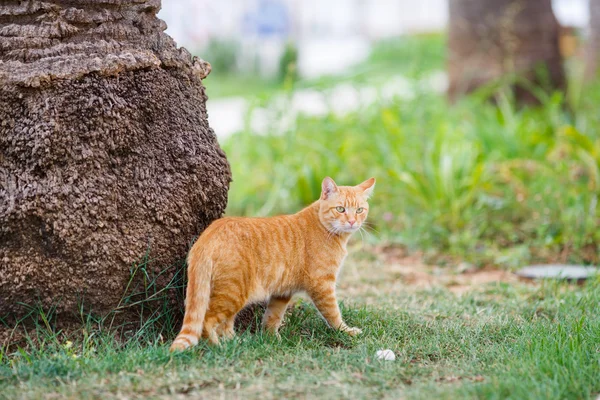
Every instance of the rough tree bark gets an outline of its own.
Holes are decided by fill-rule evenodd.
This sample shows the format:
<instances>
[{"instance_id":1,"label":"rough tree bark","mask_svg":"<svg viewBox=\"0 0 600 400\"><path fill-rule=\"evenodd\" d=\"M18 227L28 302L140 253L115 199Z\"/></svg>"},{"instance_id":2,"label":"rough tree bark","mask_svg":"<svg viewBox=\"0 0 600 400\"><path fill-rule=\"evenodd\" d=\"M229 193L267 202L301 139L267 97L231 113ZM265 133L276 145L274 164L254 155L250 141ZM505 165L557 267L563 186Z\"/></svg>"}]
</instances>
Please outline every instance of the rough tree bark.
<instances>
[{"instance_id":1,"label":"rough tree bark","mask_svg":"<svg viewBox=\"0 0 600 400\"><path fill-rule=\"evenodd\" d=\"M76 310L81 301L95 312L105 313L117 305L127 285L131 268L148 250L152 268L157 270L184 258L190 243L211 221L221 216L226 206L230 175L229 165L207 121L205 90L201 82L209 66L175 45L174 41L163 32L166 26L156 16L161 0L61 0L29 1L5 0L0 7L0 316L20 314L20 302L55 306L66 315ZM174 274L172 267L158 282L160 289Z\"/></svg>"},{"instance_id":2,"label":"rough tree bark","mask_svg":"<svg viewBox=\"0 0 600 400\"><path fill-rule=\"evenodd\" d=\"M589 5L590 17L589 23L590 33L586 47L586 69L585 73L586 79L590 80L596 78L600 69L600 0L590 0Z\"/></svg>"},{"instance_id":3,"label":"rough tree bark","mask_svg":"<svg viewBox=\"0 0 600 400\"><path fill-rule=\"evenodd\" d=\"M449 96L453 100L463 94L470 92L484 84L495 81L504 76L515 74L536 85L551 90L563 88L565 84L564 72L559 47L559 25L552 11L551 0L450 0L449 38L448 47ZM516 98L520 102L536 102L536 97L522 84L514 85Z\"/></svg>"}]
</instances>

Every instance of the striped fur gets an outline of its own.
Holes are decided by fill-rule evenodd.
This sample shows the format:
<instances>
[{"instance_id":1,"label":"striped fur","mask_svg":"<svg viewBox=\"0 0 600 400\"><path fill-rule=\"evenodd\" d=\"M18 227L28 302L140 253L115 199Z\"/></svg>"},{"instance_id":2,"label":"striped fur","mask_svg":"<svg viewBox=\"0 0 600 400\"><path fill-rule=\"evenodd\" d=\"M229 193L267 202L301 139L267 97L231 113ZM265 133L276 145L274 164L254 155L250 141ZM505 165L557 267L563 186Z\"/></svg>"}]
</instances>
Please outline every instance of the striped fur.
<instances>
[{"instance_id":1,"label":"striped fur","mask_svg":"<svg viewBox=\"0 0 600 400\"><path fill-rule=\"evenodd\" d=\"M347 252L346 245L350 235L360 229L368 214L368 198L374 189L375 179L370 179L357 186L337 186L331 178L324 178L320 199L296 214L265 218L248 218L230 217L217 220L206 229L193 246L188 257L188 280L185 315L182 330L171 346L171 350L183 350L198 343L200 336L217 345L220 337L227 338L234 336L233 324L236 315L246 304L268 299L269 303L263 319L264 328L276 335L288 304L293 294L302 291L306 292L329 325L353 335L359 334L361 329L349 327L344 323L336 300L335 287L337 276Z\"/></svg>"}]
</instances>

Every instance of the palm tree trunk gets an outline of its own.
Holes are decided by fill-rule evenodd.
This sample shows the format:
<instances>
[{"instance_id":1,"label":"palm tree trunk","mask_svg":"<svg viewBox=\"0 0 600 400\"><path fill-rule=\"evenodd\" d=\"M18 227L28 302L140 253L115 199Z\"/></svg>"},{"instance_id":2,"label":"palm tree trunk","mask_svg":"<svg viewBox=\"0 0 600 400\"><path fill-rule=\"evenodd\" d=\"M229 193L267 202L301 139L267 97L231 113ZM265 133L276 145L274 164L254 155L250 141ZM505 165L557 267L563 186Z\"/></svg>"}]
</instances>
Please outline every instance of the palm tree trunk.
<instances>
[{"instance_id":1,"label":"palm tree trunk","mask_svg":"<svg viewBox=\"0 0 600 400\"><path fill-rule=\"evenodd\" d=\"M213 220L220 217L226 206L230 175L229 165L207 120L205 89L200 80L209 72L209 64L194 58L164 33L165 23L155 16L161 6L159 0L62 0L28 1L6 0L0 7L0 315L17 315L23 311L19 303L41 302L44 307L57 306L59 313L75 313L80 302L95 312L106 313L118 305L129 281L131 268L146 255L143 275L150 279L164 268L170 267L155 283L151 291L160 291L176 273L175 263L185 258L189 243Z\"/></svg>"},{"instance_id":2,"label":"palm tree trunk","mask_svg":"<svg viewBox=\"0 0 600 400\"><path fill-rule=\"evenodd\" d=\"M548 91L564 88L565 80L559 46L559 25L552 11L551 0L450 0L449 42L448 46L449 96L453 100L486 84L507 76L522 78L521 83L512 80L516 98L521 102L533 102L537 100L530 87L529 83Z\"/></svg>"}]
</instances>

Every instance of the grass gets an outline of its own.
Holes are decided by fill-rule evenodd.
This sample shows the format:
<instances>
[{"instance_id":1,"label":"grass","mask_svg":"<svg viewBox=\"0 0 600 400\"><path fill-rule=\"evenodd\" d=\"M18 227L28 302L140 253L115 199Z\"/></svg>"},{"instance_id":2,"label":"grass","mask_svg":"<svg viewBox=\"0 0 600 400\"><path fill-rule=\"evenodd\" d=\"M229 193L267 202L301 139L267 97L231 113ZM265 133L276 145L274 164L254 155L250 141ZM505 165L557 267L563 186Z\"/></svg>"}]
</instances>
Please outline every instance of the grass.
<instances>
[{"instance_id":1,"label":"grass","mask_svg":"<svg viewBox=\"0 0 600 400\"><path fill-rule=\"evenodd\" d=\"M165 398L173 396L244 398L517 398L543 399L590 398L600 391L598 380L600 341L600 281L593 281L582 287L546 282L539 285L494 283L478 287L460 298L445 289L415 290L410 288L378 298L377 306L362 306L360 294L343 306L343 314L349 323L363 328L365 334L354 339L328 329L312 306L300 300L288 314L281 341L265 334L245 332L219 347L211 347L203 343L193 350L181 354L169 355L167 343L150 328L133 339L116 338L88 323L83 334L65 334L40 326L36 332L38 340L26 349L0 352L0 398ZM394 362L375 359L375 351L386 348L394 350L397 358ZM349 270L365 271L372 262L353 256Z\"/></svg>"}]
</instances>

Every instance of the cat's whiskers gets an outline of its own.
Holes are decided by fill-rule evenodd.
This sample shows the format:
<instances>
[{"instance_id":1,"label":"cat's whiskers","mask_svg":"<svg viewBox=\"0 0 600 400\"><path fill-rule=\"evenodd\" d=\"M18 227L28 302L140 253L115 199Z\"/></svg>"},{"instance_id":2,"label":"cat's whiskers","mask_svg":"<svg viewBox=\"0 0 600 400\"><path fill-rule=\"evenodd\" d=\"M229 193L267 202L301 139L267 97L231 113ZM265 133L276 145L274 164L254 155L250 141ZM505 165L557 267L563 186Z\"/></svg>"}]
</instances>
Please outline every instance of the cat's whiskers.
<instances>
[{"instance_id":1,"label":"cat's whiskers","mask_svg":"<svg viewBox=\"0 0 600 400\"><path fill-rule=\"evenodd\" d=\"M326 240L328 240L334 237L335 236L337 236L344 232L342 228L336 227L333 225L331 225L330 228L327 228L328 233L329 232L327 237Z\"/></svg>"},{"instance_id":2,"label":"cat's whiskers","mask_svg":"<svg viewBox=\"0 0 600 400\"><path fill-rule=\"evenodd\" d=\"M332 226L331 228L327 228L328 234L326 240L327 241L329 241L335 233L334 229L336 229Z\"/></svg>"},{"instance_id":3,"label":"cat's whiskers","mask_svg":"<svg viewBox=\"0 0 600 400\"><path fill-rule=\"evenodd\" d=\"M335 228L337 227L332 226L332 230L330 231L330 235L328 236L328 240L332 238L334 235L336 236L343 232L342 231L340 228Z\"/></svg>"},{"instance_id":4,"label":"cat's whiskers","mask_svg":"<svg viewBox=\"0 0 600 400\"><path fill-rule=\"evenodd\" d=\"M360 225L358 232L360 233L361 237L362 248L366 247L365 246L363 233L361 232L365 229L361 226Z\"/></svg>"},{"instance_id":5,"label":"cat's whiskers","mask_svg":"<svg viewBox=\"0 0 600 400\"><path fill-rule=\"evenodd\" d=\"M379 232L373 228L367 225L368 226L365 226L361 227L366 235L370 236L374 238L377 238L377 235L375 234L379 234ZM370 230L376 233L374 234L368 230Z\"/></svg>"},{"instance_id":6,"label":"cat's whiskers","mask_svg":"<svg viewBox=\"0 0 600 400\"><path fill-rule=\"evenodd\" d=\"M380 234L381 233L377 230L366 221L362 223L366 233L367 232L367 228L368 229L378 234Z\"/></svg>"},{"instance_id":7,"label":"cat's whiskers","mask_svg":"<svg viewBox=\"0 0 600 400\"><path fill-rule=\"evenodd\" d=\"M375 235L374 235L362 227L361 226L361 230L364 231L365 234L375 237Z\"/></svg>"},{"instance_id":8,"label":"cat's whiskers","mask_svg":"<svg viewBox=\"0 0 600 400\"><path fill-rule=\"evenodd\" d=\"M377 235L374 234L370 232L366 229L365 228L365 233L368 235L373 236L371 237L377 238ZM377 234L378 234L380 233L376 230L371 228L371 230Z\"/></svg>"}]
</instances>

